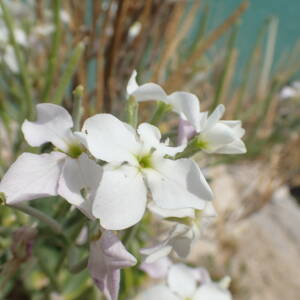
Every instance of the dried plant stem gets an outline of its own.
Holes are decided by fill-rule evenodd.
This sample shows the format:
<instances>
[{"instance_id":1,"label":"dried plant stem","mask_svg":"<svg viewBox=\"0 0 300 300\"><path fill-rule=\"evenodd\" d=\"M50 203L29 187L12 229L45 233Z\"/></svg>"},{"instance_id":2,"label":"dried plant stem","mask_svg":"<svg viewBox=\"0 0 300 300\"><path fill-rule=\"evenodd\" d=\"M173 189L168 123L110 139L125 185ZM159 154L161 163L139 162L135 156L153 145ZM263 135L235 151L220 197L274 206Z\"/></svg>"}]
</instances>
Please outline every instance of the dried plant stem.
<instances>
[{"instance_id":1,"label":"dried plant stem","mask_svg":"<svg viewBox=\"0 0 300 300\"><path fill-rule=\"evenodd\" d=\"M175 84L180 85L182 81L182 70L186 70L190 69L209 48L234 24L236 23L240 16L244 13L248 6L249 2L248 0L244 0L240 5L232 14L230 17L225 20L223 24L220 25L203 40L198 46L193 53L186 61L182 63L173 71L171 75L168 79L165 84L166 89L170 89L171 86Z\"/></svg>"}]
</instances>

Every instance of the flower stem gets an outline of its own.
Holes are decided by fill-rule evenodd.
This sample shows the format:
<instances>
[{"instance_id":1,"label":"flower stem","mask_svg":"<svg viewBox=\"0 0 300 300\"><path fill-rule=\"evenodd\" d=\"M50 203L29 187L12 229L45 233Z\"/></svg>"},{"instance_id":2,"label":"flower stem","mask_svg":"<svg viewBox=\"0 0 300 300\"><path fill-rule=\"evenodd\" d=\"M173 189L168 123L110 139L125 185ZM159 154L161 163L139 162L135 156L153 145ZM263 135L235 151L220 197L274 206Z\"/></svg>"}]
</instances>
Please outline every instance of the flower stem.
<instances>
[{"instance_id":1,"label":"flower stem","mask_svg":"<svg viewBox=\"0 0 300 300\"><path fill-rule=\"evenodd\" d=\"M61 0L54 0L53 3L53 21L55 25L55 29L52 36L52 47L50 52L50 56L48 60L48 63L46 75L45 86L42 95L42 101L47 101L49 97L49 95L53 81L54 76L57 66L59 49L61 37L61 21L60 12L61 4Z\"/></svg>"},{"instance_id":2,"label":"flower stem","mask_svg":"<svg viewBox=\"0 0 300 300\"><path fill-rule=\"evenodd\" d=\"M135 97L132 96L131 95L127 101L125 112L126 110L126 122L131 125L135 128L137 127L138 119L138 104L136 101Z\"/></svg>"},{"instance_id":3,"label":"flower stem","mask_svg":"<svg viewBox=\"0 0 300 300\"><path fill-rule=\"evenodd\" d=\"M75 48L71 54L70 60L67 64L56 91L53 96L52 101L55 104L61 104L65 92L77 67L79 61L82 55L84 49L84 45L81 41Z\"/></svg>"},{"instance_id":4,"label":"flower stem","mask_svg":"<svg viewBox=\"0 0 300 300\"><path fill-rule=\"evenodd\" d=\"M153 116L150 122L153 125L157 125L158 122L164 117L165 113L171 110L170 105L167 104L163 102L158 102L156 111L155 111Z\"/></svg>"},{"instance_id":5,"label":"flower stem","mask_svg":"<svg viewBox=\"0 0 300 300\"><path fill-rule=\"evenodd\" d=\"M59 234L63 233L63 229L61 225L56 221L47 215L40 211L30 206L19 204L7 204L7 205L20 211L26 214L36 218L40 221L47 224L53 231Z\"/></svg>"},{"instance_id":6,"label":"flower stem","mask_svg":"<svg viewBox=\"0 0 300 300\"><path fill-rule=\"evenodd\" d=\"M9 33L11 45L12 45L18 64L20 70L20 74L23 85L24 92L24 96L26 104L25 106L28 118L32 120L34 120L35 116L35 111L34 104L32 100L32 96L29 78L29 74L25 63L24 58L22 55L20 47L16 40L14 30L14 23L12 18L9 12L4 3L4 1L0 1L0 6L2 10L3 16L4 21L7 27Z\"/></svg>"}]
</instances>

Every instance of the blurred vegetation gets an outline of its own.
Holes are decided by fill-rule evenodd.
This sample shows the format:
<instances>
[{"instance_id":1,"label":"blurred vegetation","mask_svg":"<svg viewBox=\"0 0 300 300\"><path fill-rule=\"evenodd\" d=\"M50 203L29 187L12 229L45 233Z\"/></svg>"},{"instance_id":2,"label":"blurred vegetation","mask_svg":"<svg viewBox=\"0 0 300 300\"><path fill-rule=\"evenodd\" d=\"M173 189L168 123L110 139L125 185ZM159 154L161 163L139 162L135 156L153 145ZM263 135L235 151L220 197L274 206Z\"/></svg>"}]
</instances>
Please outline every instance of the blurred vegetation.
<instances>
[{"instance_id":1,"label":"blurred vegetation","mask_svg":"<svg viewBox=\"0 0 300 300\"><path fill-rule=\"evenodd\" d=\"M299 174L299 168L286 160L292 160L299 150L300 102L300 92L291 84L298 81L300 68L299 45L297 45L278 62L273 62L278 23L275 17L266 20L257 36L251 55L245 63L241 80L236 80L237 59L239 54L236 38L239 33L239 23L248 5L248 1L242 1L225 21L212 30L208 30L210 5L202 5L201 1L168 1L152 0L138 1L124 0L80 1L42 0L30 1L4 0L0 2L1 11L0 30L7 37L0 40L0 116L1 120L0 135L0 176L23 150L37 151L28 147L24 141L20 128L25 118L35 119L35 104L42 102L50 102L63 105L71 112L76 110L76 96L71 92L80 85L84 87L82 99L82 120L93 114L101 112L112 112L122 116L126 97L125 88L132 71L137 69L139 83L151 81L161 84L167 91L186 90L198 95L201 102L201 110L211 110L221 102L227 107L226 119L241 119L247 133L245 139L249 154L234 159L265 159L271 161L273 153L280 153L280 162L276 167L281 168L282 182L295 182L295 174ZM0 283L0 295L5 299L54 299L54 293L61 294L67 299L101 299L86 270L81 272L80 263L85 261L88 254L88 241L78 243L78 237L83 228L92 230L92 224L87 225L79 212L71 210L67 203L52 198L32 201L30 205L54 217L62 227L61 232L53 232L42 223L18 211L5 207L0 208L0 261L2 273ZM38 238L34 246L32 258L19 264L17 270L7 271L6 266L14 259L10 249L12 233L21 226L37 226ZM143 278L140 271L125 270L123 300ZM141 104L140 109L143 120L149 120L155 110L152 104ZM143 244L142 229L140 240L133 240L128 249L137 255L135 243ZM212 164L224 162L233 163L233 158L226 158L213 157ZM290 97L284 97L282 91L288 87L294 90ZM175 126L165 118L165 126Z\"/></svg>"}]
</instances>

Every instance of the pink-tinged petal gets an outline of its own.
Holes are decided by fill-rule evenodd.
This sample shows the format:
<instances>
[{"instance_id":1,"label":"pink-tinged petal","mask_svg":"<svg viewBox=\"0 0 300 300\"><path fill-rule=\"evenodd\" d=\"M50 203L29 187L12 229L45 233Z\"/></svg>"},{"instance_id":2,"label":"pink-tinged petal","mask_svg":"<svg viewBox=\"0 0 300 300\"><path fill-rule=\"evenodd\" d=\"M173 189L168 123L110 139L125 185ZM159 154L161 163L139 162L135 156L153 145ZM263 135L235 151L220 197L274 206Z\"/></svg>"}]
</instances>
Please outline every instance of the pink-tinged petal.
<instances>
[{"instance_id":1,"label":"pink-tinged petal","mask_svg":"<svg viewBox=\"0 0 300 300\"><path fill-rule=\"evenodd\" d=\"M99 240L91 242L90 247L90 254L88 264L88 268L92 278L97 286L104 294L108 300L117 300L118 298L120 279L120 269L128 267L134 266L137 262L134 256L130 254L120 241L117 236L110 231L104 231L101 236Z\"/></svg>"},{"instance_id":2,"label":"pink-tinged petal","mask_svg":"<svg viewBox=\"0 0 300 300\"><path fill-rule=\"evenodd\" d=\"M87 155L84 153L77 159L67 158L65 163L59 183L58 193L70 203L77 207L79 209L90 219L94 219L94 216L92 214L92 206L96 191L100 183L102 176L102 167L98 165L95 161L89 159Z\"/></svg>"},{"instance_id":3,"label":"pink-tinged petal","mask_svg":"<svg viewBox=\"0 0 300 300\"><path fill-rule=\"evenodd\" d=\"M154 160L154 169L147 169L143 170L154 201L159 207L169 209L190 208L199 209L203 209L205 205L205 200L212 200L212 192L204 177L196 163L188 159L171 160L157 157Z\"/></svg>"},{"instance_id":4,"label":"pink-tinged petal","mask_svg":"<svg viewBox=\"0 0 300 300\"><path fill-rule=\"evenodd\" d=\"M57 152L51 152L53 153L40 155L29 153L23 153L11 166L2 179L0 185L0 192L4 193L8 204L11 204L44 197L57 195L58 182L66 156L65 154Z\"/></svg>"},{"instance_id":5,"label":"pink-tinged petal","mask_svg":"<svg viewBox=\"0 0 300 300\"><path fill-rule=\"evenodd\" d=\"M224 105L220 104L221 105L218 105L210 116L209 116L205 125L205 130L207 130L215 125L222 117L225 111L225 109Z\"/></svg>"},{"instance_id":6,"label":"pink-tinged petal","mask_svg":"<svg viewBox=\"0 0 300 300\"><path fill-rule=\"evenodd\" d=\"M97 158L109 162L122 162L126 161L136 164L136 159L134 155L138 153L140 149L140 145L137 141L133 131L128 129L128 125L125 124L112 115L108 114L98 114L86 120L83 127L83 132L85 133L89 151Z\"/></svg>"},{"instance_id":7,"label":"pink-tinged petal","mask_svg":"<svg viewBox=\"0 0 300 300\"><path fill-rule=\"evenodd\" d=\"M148 263L144 262L140 265L140 269L147 273L151 278L157 279L161 278L165 278L167 274L169 269L172 264L171 260L167 257L162 257L162 258L152 263Z\"/></svg>"},{"instance_id":8,"label":"pink-tinged petal","mask_svg":"<svg viewBox=\"0 0 300 300\"><path fill-rule=\"evenodd\" d=\"M139 222L143 216L145 211L147 198L147 190L141 174L137 168L125 165L114 169L104 169L103 176L96 194L93 206L93 214L95 217L100 219L100 222L103 228L113 230L121 230L129 227Z\"/></svg>"},{"instance_id":9,"label":"pink-tinged petal","mask_svg":"<svg viewBox=\"0 0 300 300\"><path fill-rule=\"evenodd\" d=\"M188 140L195 136L197 132L196 131L194 127L187 121L183 119L180 119L179 122L178 133L177 144L180 145L187 144Z\"/></svg>"},{"instance_id":10,"label":"pink-tinged petal","mask_svg":"<svg viewBox=\"0 0 300 300\"><path fill-rule=\"evenodd\" d=\"M137 102L153 100L154 101L161 101L168 104L169 103L168 98L166 93L158 84L152 83L147 83L138 87L131 95L135 97Z\"/></svg>"},{"instance_id":11,"label":"pink-tinged petal","mask_svg":"<svg viewBox=\"0 0 300 300\"><path fill-rule=\"evenodd\" d=\"M174 92L168 96L169 102L173 107L173 110L178 113L181 117L182 118L188 121L194 128L198 133L200 129L200 114L199 116L200 106L199 101L196 95L190 93L184 92Z\"/></svg>"},{"instance_id":12,"label":"pink-tinged petal","mask_svg":"<svg viewBox=\"0 0 300 300\"><path fill-rule=\"evenodd\" d=\"M193 298L193 300L204 300L202 299L209 300L232 300L232 297L229 291L225 289L214 283L210 283L202 285L198 288Z\"/></svg>"},{"instance_id":13,"label":"pink-tinged petal","mask_svg":"<svg viewBox=\"0 0 300 300\"><path fill-rule=\"evenodd\" d=\"M135 91L139 88L139 84L138 86L136 79L137 75L137 73L135 69L132 73L132 74L128 82L127 87L127 95L129 96Z\"/></svg>"},{"instance_id":14,"label":"pink-tinged petal","mask_svg":"<svg viewBox=\"0 0 300 300\"><path fill-rule=\"evenodd\" d=\"M182 300L178 296L173 293L172 292L167 286L161 285L156 285L158 286L151 287L147 289L138 295L134 300Z\"/></svg>"},{"instance_id":15,"label":"pink-tinged petal","mask_svg":"<svg viewBox=\"0 0 300 300\"><path fill-rule=\"evenodd\" d=\"M49 103L37 104L37 119L34 123L27 120L25 120L22 126L22 130L26 140L28 144L34 147L40 146L45 143L50 142L58 148L63 151L67 152L71 143L76 143L76 139L73 134L71 130L73 126L73 122L71 117L69 113L63 107L53 104Z\"/></svg>"},{"instance_id":16,"label":"pink-tinged petal","mask_svg":"<svg viewBox=\"0 0 300 300\"><path fill-rule=\"evenodd\" d=\"M173 292L179 295L185 299L187 298L191 299L196 290L196 282L197 284L195 277L193 273L193 269L185 265L180 263L181 264L176 264L171 267L168 274L168 285Z\"/></svg>"}]
</instances>

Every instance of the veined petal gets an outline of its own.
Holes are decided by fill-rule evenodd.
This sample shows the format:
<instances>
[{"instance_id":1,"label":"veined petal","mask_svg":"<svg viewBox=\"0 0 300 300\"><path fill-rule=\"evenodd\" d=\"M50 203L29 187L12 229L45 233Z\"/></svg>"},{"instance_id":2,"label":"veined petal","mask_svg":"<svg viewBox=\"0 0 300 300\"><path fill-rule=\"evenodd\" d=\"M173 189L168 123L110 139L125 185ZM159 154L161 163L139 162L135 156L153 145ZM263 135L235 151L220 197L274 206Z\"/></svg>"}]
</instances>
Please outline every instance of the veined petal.
<instances>
[{"instance_id":1,"label":"veined petal","mask_svg":"<svg viewBox=\"0 0 300 300\"><path fill-rule=\"evenodd\" d=\"M102 175L102 170L101 166L97 165L95 161L89 159L87 155L84 153L77 159L67 158L65 163L59 183L58 193L70 203L77 207L79 209L89 218L94 219L94 217L92 214L92 206L96 191L99 185Z\"/></svg>"},{"instance_id":2,"label":"veined petal","mask_svg":"<svg viewBox=\"0 0 300 300\"><path fill-rule=\"evenodd\" d=\"M209 300L232 300L232 298L230 292L227 290L222 288L218 285L214 283L207 283L209 284L204 284L199 287L196 292L193 298L193 300L204 300L202 299Z\"/></svg>"},{"instance_id":3,"label":"veined petal","mask_svg":"<svg viewBox=\"0 0 300 300\"><path fill-rule=\"evenodd\" d=\"M195 277L193 273L193 269L186 266L187 265L181 264L174 264L170 269L168 275L168 284L171 290L175 293L179 294L183 299L188 298L192 298L192 297L196 290L196 281ZM206 300L206 298L202 298L204 299Z\"/></svg>"},{"instance_id":4,"label":"veined petal","mask_svg":"<svg viewBox=\"0 0 300 300\"><path fill-rule=\"evenodd\" d=\"M134 155L139 152L140 146L136 139L136 137L133 133L126 125L111 114L98 114L86 120L83 127L83 132L85 133L89 151L97 158L109 162L122 162L127 161L133 163L137 163Z\"/></svg>"},{"instance_id":5,"label":"veined petal","mask_svg":"<svg viewBox=\"0 0 300 300\"><path fill-rule=\"evenodd\" d=\"M151 287L147 289L137 296L134 300L154 300L152 299L161 300L182 300L178 296L172 293L170 289L166 286L162 285L156 285L158 286Z\"/></svg>"},{"instance_id":6,"label":"veined petal","mask_svg":"<svg viewBox=\"0 0 300 300\"><path fill-rule=\"evenodd\" d=\"M139 88L139 84L138 86L136 79L137 75L137 73L135 69L132 73L132 74L128 82L127 87L127 95L129 96L135 91Z\"/></svg>"},{"instance_id":7,"label":"veined petal","mask_svg":"<svg viewBox=\"0 0 300 300\"><path fill-rule=\"evenodd\" d=\"M58 183L62 168L65 161L66 155L58 152L51 152L53 153L40 155L29 153L23 153L11 166L2 179L0 185L0 192L4 193L6 198L7 203L11 204L44 197L57 195Z\"/></svg>"},{"instance_id":8,"label":"veined petal","mask_svg":"<svg viewBox=\"0 0 300 300\"><path fill-rule=\"evenodd\" d=\"M93 206L93 215L100 219L101 224L105 229L116 230L121 230L129 227L139 222L143 216L146 207L147 195L147 190L141 174L136 168L125 165L115 169L105 169L103 175L100 185L97 191Z\"/></svg>"},{"instance_id":9,"label":"veined petal","mask_svg":"<svg viewBox=\"0 0 300 300\"><path fill-rule=\"evenodd\" d=\"M154 169L146 169L142 171L145 173L147 183L151 191L153 200L159 207L169 209L190 208L199 209L203 209L205 205L205 200L212 200L212 192L199 168L192 160L186 159L180 159L175 161L159 157L154 160Z\"/></svg>"},{"instance_id":10,"label":"veined petal","mask_svg":"<svg viewBox=\"0 0 300 300\"><path fill-rule=\"evenodd\" d=\"M125 267L129 267L135 265L136 261L135 257L130 254L123 245L116 235L115 235L110 231L104 231L102 234L100 240L94 241L90 244L90 254L88 264L88 268L92 278L97 286L104 294L108 300L117 300L118 298L120 279L120 269Z\"/></svg>"},{"instance_id":11,"label":"veined petal","mask_svg":"<svg viewBox=\"0 0 300 300\"><path fill-rule=\"evenodd\" d=\"M200 128L200 115L199 117L200 106L199 101L196 95L190 93L184 92L174 92L168 96L169 102L173 107L173 110L179 114L182 118L186 120L191 124L192 124L197 132L199 132Z\"/></svg>"},{"instance_id":12,"label":"veined petal","mask_svg":"<svg viewBox=\"0 0 300 300\"><path fill-rule=\"evenodd\" d=\"M76 139L73 134L71 130L73 126L73 122L71 117L69 113L63 107L53 104L49 103L37 104L37 119L34 123L27 120L25 120L22 126L22 130L26 140L30 146L36 147L48 142L50 142L58 148L63 151L67 152L71 143L76 143Z\"/></svg>"},{"instance_id":13,"label":"veined petal","mask_svg":"<svg viewBox=\"0 0 300 300\"><path fill-rule=\"evenodd\" d=\"M205 130L207 130L216 124L222 117L225 111L225 109L224 105L221 104L217 106L210 116L209 116L205 125Z\"/></svg>"},{"instance_id":14,"label":"veined petal","mask_svg":"<svg viewBox=\"0 0 300 300\"><path fill-rule=\"evenodd\" d=\"M163 89L157 84L153 83L147 83L138 87L132 94L136 99L139 102L152 100L157 101L161 101L168 104L168 99L167 95Z\"/></svg>"}]
</instances>

